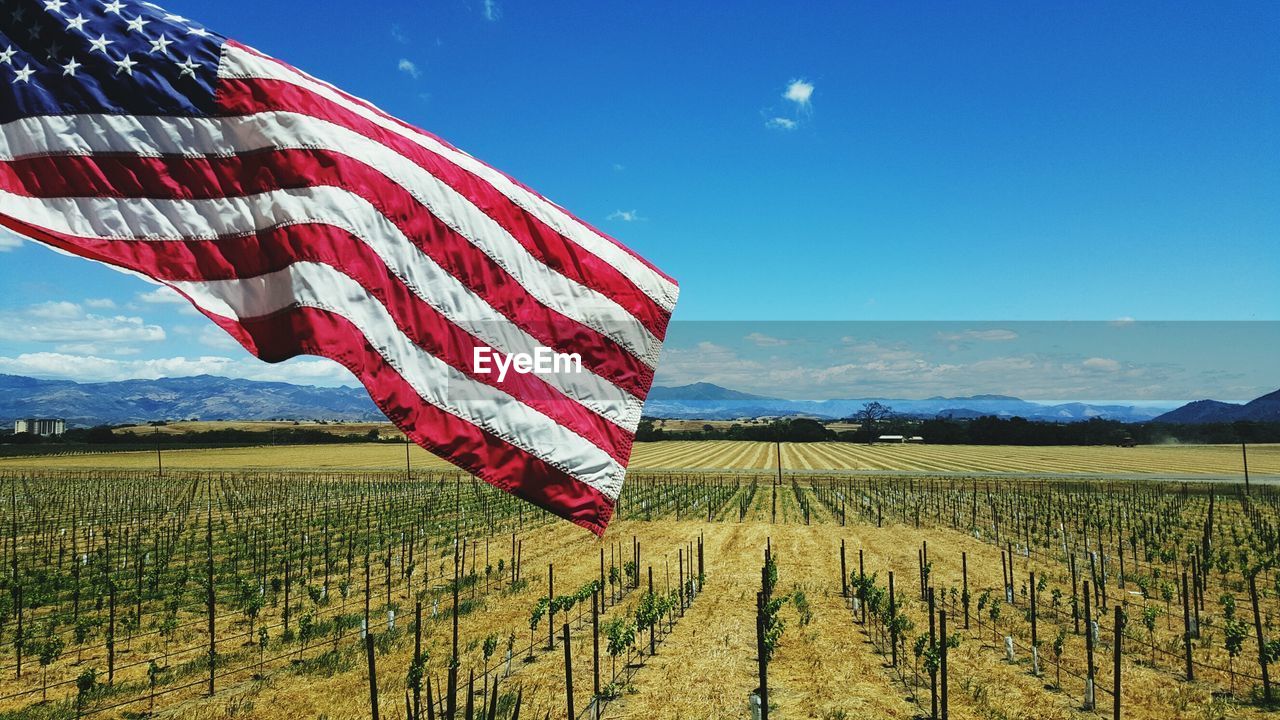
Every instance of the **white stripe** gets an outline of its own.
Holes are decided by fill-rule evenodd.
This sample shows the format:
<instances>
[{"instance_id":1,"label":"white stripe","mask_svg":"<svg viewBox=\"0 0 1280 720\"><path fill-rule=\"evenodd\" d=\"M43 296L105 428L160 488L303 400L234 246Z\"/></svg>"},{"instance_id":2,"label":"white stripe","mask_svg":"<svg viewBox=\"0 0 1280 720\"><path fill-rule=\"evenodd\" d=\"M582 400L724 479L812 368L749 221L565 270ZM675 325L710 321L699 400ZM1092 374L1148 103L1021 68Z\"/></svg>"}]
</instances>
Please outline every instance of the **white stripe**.
<instances>
[{"instance_id":1,"label":"white stripe","mask_svg":"<svg viewBox=\"0 0 1280 720\"><path fill-rule=\"evenodd\" d=\"M58 233L86 237L130 238L136 235L156 239L212 238L256 232L283 225L319 223L338 227L364 242L412 292L458 326L502 352L533 352L541 343L496 310L413 245L400 233L399 229L362 198L337 188L323 186L220 199L194 200L162 200L99 198L58 198L42 200L0 192L5 214ZM546 376L550 384L598 414L630 432L635 432L643 403L633 395L584 367L584 372Z\"/></svg>"},{"instance_id":2,"label":"white stripe","mask_svg":"<svg viewBox=\"0 0 1280 720\"><path fill-rule=\"evenodd\" d=\"M38 116L13 121L0 125L0 161L40 155L127 152L139 155L225 156L271 148L320 149L348 156L373 168L406 191L515 278L532 295L542 303L616 341L651 368L656 366L662 342L616 301L599 292L570 279L543 264L487 214L435 176L385 146L337 124L295 113L269 112L247 116L212 118L100 115Z\"/></svg>"},{"instance_id":3,"label":"white stripe","mask_svg":"<svg viewBox=\"0 0 1280 720\"><path fill-rule=\"evenodd\" d=\"M302 72L263 58L232 45L226 45L218 75L223 78L257 78L278 80L301 87L329 100L349 111L442 157L487 182L521 208L538 218L564 237L613 266L668 312L673 310L679 291L678 286L614 243L570 216L556 205L522 188L504 175L465 153L452 148L425 134L408 129L385 116L349 99L334 87Z\"/></svg>"},{"instance_id":4,"label":"white stripe","mask_svg":"<svg viewBox=\"0 0 1280 720\"><path fill-rule=\"evenodd\" d=\"M617 497L625 469L600 448L502 390L476 381L425 351L399 330L388 310L353 279L323 264L298 262L285 270L249 279L202 282L168 282L175 289L187 295L204 310L236 321L267 315L293 307L312 307L335 313L349 320L392 367L405 379L425 402L482 428L563 471L613 499Z\"/></svg>"}]
</instances>

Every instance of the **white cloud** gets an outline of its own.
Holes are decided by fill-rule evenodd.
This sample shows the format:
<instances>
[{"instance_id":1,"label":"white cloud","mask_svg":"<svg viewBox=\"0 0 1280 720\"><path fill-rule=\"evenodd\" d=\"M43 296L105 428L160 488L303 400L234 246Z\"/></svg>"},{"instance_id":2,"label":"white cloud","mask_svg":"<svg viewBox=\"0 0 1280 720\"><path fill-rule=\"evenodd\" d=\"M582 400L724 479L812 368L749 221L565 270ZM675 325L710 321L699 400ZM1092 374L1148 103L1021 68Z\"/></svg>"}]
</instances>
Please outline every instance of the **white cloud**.
<instances>
[{"instance_id":1,"label":"white cloud","mask_svg":"<svg viewBox=\"0 0 1280 720\"><path fill-rule=\"evenodd\" d=\"M84 301L84 306L94 309L114 309L117 307L115 302L109 298L91 298Z\"/></svg>"},{"instance_id":2,"label":"white cloud","mask_svg":"<svg viewBox=\"0 0 1280 720\"><path fill-rule=\"evenodd\" d=\"M6 252L20 247L24 241L23 237L14 233L7 228L0 226L0 252Z\"/></svg>"},{"instance_id":3,"label":"white cloud","mask_svg":"<svg viewBox=\"0 0 1280 720\"><path fill-rule=\"evenodd\" d=\"M612 167L615 172L621 172L625 171L626 167L622 164L618 163L613 163Z\"/></svg>"},{"instance_id":4,"label":"white cloud","mask_svg":"<svg viewBox=\"0 0 1280 720\"><path fill-rule=\"evenodd\" d=\"M744 337L745 340L754 344L759 347L777 347L789 345L792 341L766 335L758 332L753 332Z\"/></svg>"},{"instance_id":5,"label":"white cloud","mask_svg":"<svg viewBox=\"0 0 1280 720\"><path fill-rule=\"evenodd\" d=\"M198 317L201 313L176 291L166 286L160 286L150 291L137 294L136 298L143 303L151 305L176 305L179 313ZM139 309L135 306L130 306L130 309Z\"/></svg>"},{"instance_id":6,"label":"white cloud","mask_svg":"<svg viewBox=\"0 0 1280 720\"><path fill-rule=\"evenodd\" d=\"M180 357L126 360L98 356L53 352L24 353L14 357L0 357L0 372L39 377L68 379L85 382L181 377L206 374L257 380L330 385L355 385L355 381L349 371L333 361L316 358L299 358L276 364L265 363L253 358L234 359L220 356Z\"/></svg>"},{"instance_id":7,"label":"white cloud","mask_svg":"<svg viewBox=\"0 0 1280 720\"><path fill-rule=\"evenodd\" d=\"M159 286L150 291L138 294L137 299L142 302L149 304L184 304L188 301L174 290L166 286Z\"/></svg>"},{"instance_id":8,"label":"white cloud","mask_svg":"<svg viewBox=\"0 0 1280 720\"><path fill-rule=\"evenodd\" d=\"M1091 371L1108 372L1117 372L1121 367L1121 363L1115 359L1096 357L1092 357L1085 360L1081 363L1083 367Z\"/></svg>"},{"instance_id":9,"label":"white cloud","mask_svg":"<svg viewBox=\"0 0 1280 720\"><path fill-rule=\"evenodd\" d=\"M66 301L51 301L31 306L20 312L32 318L48 320L70 319L78 317L82 314L80 307L74 303Z\"/></svg>"},{"instance_id":10,"label":"white cloud","mask_svg":"<svg viewBox=\"0 0 1280 720\"><path fill-rule=\"evenodd\" d=\"M1019 337L1016 332L1005 329L989 329L985 330L966 330L959 332L937 334L940 340L955 341L975 340L988 342L1011 341Z\"/></svg>"},{"instance_id":11,"label":"white cloud","mask_svg":"<svg viewBox=\"0 0 1280 720\"><path fill-rule=\"evenodd\" d=\"M1110 322L1111 325L1117 327L1125 327L1133 324L1137 321L1133 317L1127 316L1122 316Z\"/></svg>"},{"instance_id":12,"label":"white cloud","mask_svg":"<svg viewBox=\"0 0 1280 720\"><path fill-rule=\"evenodd\" d=\"M405 73L416 80L421 76L421 72L414 62L406 58L401 58L398 62L397 66L398 70Z\"/></svg>"},{"instance_id":13,"label":"white cloud","mask_svg":"<svg viewBox=\"0 0 1280 720\"><path fill-rule=\"evenodd\" d=\"M776 108L770 108L765 111L766 117L765 126L770 129L782 131L793 131L799 128L803 121L809 117L812 111L811 101L815 88L814 84L802 79L795 79L789 82L781 96L789 105L780 111Z\"/></svg>"},{"instance_id":14,"label":"white cloud","mask_svg":"<svg viewBox=\"0 0 1280 720\"><path fill-rule=\"evenodd\" d=\"M87 313L77 304L68 302L46 302L15 311L0 313L0 340L15 342L42 343L57 343L65 345L102 344L127 344L163 341L166 336L162 327L145 323L142 318L119 315L105 316Z\"/></svg>"},{"instance_id":15,"label":"white cloud","mask_svg":"<svg viewBox=\"0 0 1280 720\"><path fill-rule=\"evenodd\" d=\"M791 80L783 94L783 98L792 102L801 108L808 108L815 88L813 84L801 79Z\"/></svg>"},{"instance_id":16,"label":"white cloud","mask_svg":"<svg viewBox=\"0 0 1280 720\"><path fill-rule=\"evenodd\" d=\"M635 222L645 220L635 209L631 210L616 210L607 216L607 220L613 220L625 222Z\"/></svg>"},{"instance_id":17,"label":"white cloud","mask_svg":"<svg viewBox=\"0 0 1280 720\"><path fill-rule=\"evenodd\" d=\"M215 325L210 324L201 328L198 339L201 344L213 348L220 349L241 348L240 344L225 331L221 328Z\"/></svg>"},{"instance_id":18,"label":"white cloud","mask_svg":"<svg viewBox=\"0 0 1280 720\"><path fill-rule=\"evenodd\" d=\"M57 344L53 350L58 353L89 355L101 355L128 356L140 354L140 350L136 347L130 346L112 346L108 344L88 343Z\"/></svg>"},{"instance_id":19,"label":"white cloud","mask_svg":"<svg viewBox=\"0 0 1280 720\"><path fill-rule=\"evenodd\" d=\"M393 39L400 44L408 44L409 40L407 36L404 33L400 25L395 24L391 26L390 33Z\"/></svg>"},{"instance_id":20,"label":"white cloud","mask_svg":"<svg viewBox=\"0 0 1280 720\"><path fill-rule=\"evenodd\" d=\"M482 13L485 19L492 22L499 20L502 16L502 9L495 0L483 0L482 5Z\"/></svg>"}]
</instances>

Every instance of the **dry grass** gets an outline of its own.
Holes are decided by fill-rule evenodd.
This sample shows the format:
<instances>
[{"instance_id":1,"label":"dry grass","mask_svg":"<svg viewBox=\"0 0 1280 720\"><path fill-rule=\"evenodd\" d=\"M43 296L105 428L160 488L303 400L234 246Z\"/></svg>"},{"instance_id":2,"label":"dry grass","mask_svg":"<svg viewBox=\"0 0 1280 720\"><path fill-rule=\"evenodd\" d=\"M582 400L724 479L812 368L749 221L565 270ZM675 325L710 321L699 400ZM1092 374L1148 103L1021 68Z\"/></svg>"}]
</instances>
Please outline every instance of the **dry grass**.
<instances>
[{"instance_id":1,"label":"dry grass","mask_svg":"<svg viewBox=\"0 0 1280 720\"><path fill-rule=\"evenodd\" d=\"M164 434L178 434L194 432L205 432L221 430L235 430L257 432L266 432L276 430L300 430L319 431L341 436L357 434L365 435L372 430L377 430L383 438L404 437L395 426L388 421L374 422L327 422L323 423L308 421L176 421L156 426L148 425L137 425L115 428L114 432L147 435L157 432Z\"/></svg>"},{"instance_id":2,"label":"dry grass","mask_svg":"<svg viewBox=\"0 0 1280 720\"><path fill-rule=\"evenodd\" d=\"M636 674L630 691L608 708L607 718L744 718L748 694L755 687L754 600L764 545L770 540L779 564L780 592L805 591L814 610L811 623L802 627L793 608L783 610L788 627L772 663L770 679L776 718L911 718L921 713L908 688L895 678L839 596L839 542L846 541L851 570L862 548L868 572L896 571L900 604L921 626L923 614L915 582L916 548L927 539L938 588L959 584L961 552L967 552L972 591L999 586L999 549L970 536L944 529L797 524L794 499L783 499L778 517L792 522L717 523L616 521L603 543L564 523L532 531L524 539L527 586L516 593L491 592L480 609L461 618L465 668L479 665L477 643L488 634L517 633L517 648L528 640L527 611L546 590L545 566L555 563L558 593L577 587L597 576L599 548L639 538L659 588L664 585L668 566L674 584L676 548L704 533L709 583L660 649ZM367 680L362 657L348 643L330 668L283 663L262 682L240 677L211 698L200 697L198 689L165 699L159 716L172 718L353 719L368 717ZM1012 665L975 626L951 657L952 718L1081 718L1079 683L1069 682L1066 691L1046 689L1047 677L1032 677L1025 658ZM1216 717L1208 686L1183 684L1170 674L1146 668L1126 656L1124 716L1135 720ZM507 685L525 688L525 717L564 717L563 657L559 648L526 665L517 658ZM377 658L383 717L402 717L405 673L413 649L407 635ZM579 711L590 694L590 635L579 631L572 641ZM447 622L428 624L426 640L432 677L442 678L448 640ZM1261 717L1252 707L1226 706L1224 717ZM632 611L636 595L605 615ZM927 712L929 690L916 688L916 697ZM306 655L315 659L328 645L319 640ZM508 539L495 537L495 553L501 554ZM1019 578L1033 568L1018 560ZM405 592L397 587L396 599L407 603ZM753 515L765 511L759 497ZM536 635L546 638L545 619ZM1109 698L1098 693L1104 711ZM1105 652L1098 665L1108 667ZM402 629L411 618L404 612Z\"/></svg>"},{"instance_id":3,"label":"dry grass","mask_svg":"<svg viewBox=\"0 0 1280 720\"><path fill-rule=\"evenodd\" d=\"M906 445L864 445L845 443L794 443L781 446L784 468L816 471L895 472L980 474L984 473L1195 476L1237 478L1242 476L1240 447L1231 445L1112 447L1057 447ZM396 469L405 467L404 446L397 444L345 443L332 445L279 446L202 450L166 450L163 455L165 467L187 469L279 468L284 469ZM636 444L630 463L631 469L776 469L775 450L771 443L738 441L666 441ZM127 452L7 458L0 459L0 468L155 468L155 452ZM1280 444L1249 446L1250 474L1256 479L1280 479ZM448 463L415 446L410 453L415 468L450 468ZM347 425L330 428L353 428L366 426Z\"/></svg>"},{"instance_id":4,"label":"dry grass","mask_svg":"<svg viewBox=\"0 0 1280 720\"><path fill-rule=\"evenodd\" d=\"M782 445L782 465L792 470L903 471L923 473L994 473L1118 475L1143 474L1196 475L1242 477L1241 448L1233 445L1166 445L1125 448L1109 446L991 446L827 443L786 443ZM778 467L772 443L741 441L663 441L637 444L630 461L633 469L770 469ZM1280 477L1280 444L1249 446L1249 469L1255 477Z\"/></svg>"}]
</instances>

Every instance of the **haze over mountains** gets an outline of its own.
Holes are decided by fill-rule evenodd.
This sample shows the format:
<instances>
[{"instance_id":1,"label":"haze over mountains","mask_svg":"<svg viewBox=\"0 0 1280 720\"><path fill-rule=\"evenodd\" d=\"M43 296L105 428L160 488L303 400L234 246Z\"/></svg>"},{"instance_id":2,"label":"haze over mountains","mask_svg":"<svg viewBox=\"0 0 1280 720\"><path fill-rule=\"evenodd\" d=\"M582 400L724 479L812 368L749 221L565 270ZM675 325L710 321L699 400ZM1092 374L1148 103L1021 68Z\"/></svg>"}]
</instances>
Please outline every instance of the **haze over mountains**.
<instances>
[{"instance_id":1,"label":"haze over mountains","mask_svg":"<svg viewBox=\"0 0 1280 720\"><path fill-rule=\"evenodd\" d=\"M29 417L54 417L67 419L68 425L85 426L183 419L226 420L312 419L361 421L385 419L363 388L323 387L243 380L205 375L188 377L91 383L41 379L0 374L0 419L11 427L13 419Z\"/></svg>"},{"instance_id":2,"label":"haze over mountains","mask_svg":"<svg viewBox=\"0 0 1280 720\"><path fill-rule=\"evenodd\" d=\"M708 383L698 383L679 387L654 387L645 406L646 416L683 419L734 419L747 417L804 416L833 419L851 417L866 403L875 401L891 407L896 414L918 417L950 416L956 418L970 418L990 415L1060 422L1082 421L1096 417L1131 422L1150 420L1169 408L1078 403L1044 404L1001 395L980 395L961 397L934 397L923 399L910 399L883 397L848 398L818 401L782 399L739 392Z\"/></svg>"},{"instance_id":3,"label":"haze over mountains","mask_svg":"<svg viewBox=\"0 0 1280 720\"><path fill-rule=\"evenodd\" d=\"M267 420L273 419L371 421L385 419L362 388L323 387L206 376L86 383L0 374L0 422L11 426L13 419L29 417L59 417L76 426L186 419ZM1189 424L1243 420L1280 420L1280 390L1243 405L1203 399L1165 413L1166 408L1081 403L1043 404L1001 395L908 399L880 397L831 399L822 401L790 400L740 392L707 382L677 387L654 386L645 406L645 416L679 419L723 419L799 416L833 419L850 417L867 402L878 401L904 416L969 418L990 415L1059 422L1075 422L1097 417L1128 422L1156 421Z\"/></svg>"},{"instance_id":4,"label":"haze over mountains","mask_svg":"<svg viewBox=\"0 0 1280 720\"><path fill-rule=\"evenodd\" d=\"M1244 404L1229 403L1212 400L1201 400L1193 402L1159 416L1155 420L1161 422L1191 424L1244 421L1280 422L1280 389Z\"/></svg>"}]
</instances>

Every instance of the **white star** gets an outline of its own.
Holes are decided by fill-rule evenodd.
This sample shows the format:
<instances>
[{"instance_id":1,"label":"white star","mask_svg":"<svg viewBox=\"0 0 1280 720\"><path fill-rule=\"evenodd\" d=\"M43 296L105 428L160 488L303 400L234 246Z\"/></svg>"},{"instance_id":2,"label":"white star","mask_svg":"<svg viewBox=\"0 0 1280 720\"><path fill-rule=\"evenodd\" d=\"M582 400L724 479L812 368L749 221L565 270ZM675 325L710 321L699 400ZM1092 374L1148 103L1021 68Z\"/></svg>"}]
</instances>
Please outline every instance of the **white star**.
<instances>
[{"instance_id":1,"label":"white star","mask_svg":"<svg viewBox=\"0 0 1280 720\"><path fill-rule=\"evenodd\" d=\"M188 19L182 16L175 14L165 14L163 18L164 20L177 23L183 23L188 22Z\"/></svg>"},{"instance_id":2,"label":"white star","mask_svg":"<svg viewBox=\"0 0 1280 720\"><path fill-rule=\"evenodd\" d=\"M187 60L182 63L178 63L178 65L181 69L180 76L190 75L194 76L195 71L200 68L199 64L195 62L188 56Z\"/></svg>"},{"instance_id":3,"label":"white star","mask_svg":"<svg viewBox=\"0 0 1280 720\"><path fill-rule=\"evenodd\" d=\"M75 77L76 71L81 65L73 56L67 64L61 66L63 69L63 76L69 76Z\"/></svg>"},{"instance_id":4,"label":"white star","mask_svg":"<svg viewBox=\"0 0 1280 720\"><path fill-rule=\"evenodd\" d=\"M82 14L78 14L75 18L68 19L67 24L68 30L72 30L83 31L83 26L89 21L84 18Z\"/></svg>"},{"instance_id":5,"label":"white star","mask_svg":"<svg viewBox=\"0 0 1280 720\"><path fill-rule=\"evenodd\" d=\"M117 74L124 72L131 76L133 72L132 67L138 63L132 60L127 53L122 59L114 62L117 67Z\"/></svg>"},{"instance_id":6,"label":"white star","mask_svg":"<svg viewBox=\"0 0 1280 720\"><path fill-rule=\"evenodd\" d=\"M61 55L61 44L55 40L50 45L47 51L47 58L55 60Z\"/></svg>"},{"instance_id":7,"label":"white star","mask_svg":"<svg viewBox=\"0 0 1280 720\"><path fill-rule=\"evenodd\" d=\"M141 32L144 25L151 22L140 15L127 23L127 29L131 31L136 31Z\"/></svg>"},{"instance_id":8,"label":"white star","mask_svg":"<svg viewBox=\"0 0 1280 720\"><path fill-rule=\"evenodd\" d=\"M67 4L64 0L45 0L44 5L47 11L54 12L61 12L62 8Z\"/></svg>"},{"instance_id":9,"label":"white star","mask_svg":"<svg viewBox=\"0 0 1280 720\"><path fill-rule=\"evenodd\" d=\"M167 46L173 43L165 35L161 34L157 39L151 41L151 45L152 49L148 52L151 54L158 52L168 54Z\"/></svg>"},{"instance_id":10,"label":"white star","mask_svg":"<svg viewBox=\"0 0 1280 720\"><path fill-rule=\"evenodd\" d=\"M15 21L15 22L20 21L23 19L25 12L25 6L19 4L11 13L11 19Z\"/></svg>"},{"instance_id":11,"label":"white star","mask_svg":"<svg viewBox=\"0 0 1280 720\"><path fill-rule=\"evenodd\" d=\"M118 0L110 0L110 2L104 3L103 13L113 13L119 15L126 6Z\"/></svg>"},{"instance_id":12,"label":"white star","mask_svg":"<svg viewBox=\"0 0 1280 720\"><path fill-rule=\"evenodd\" d=\"M106 46L115 42L106 38L105 33L98 38L98 39L90 41L91 51L99 51L106 54Z\"/></svg>"},{"instance_id":13,"label":"white star","mask_svg":"<svg viewBox=\"0 0 1280 720\"><path fill-rule=\"evenodd\" d=\"M42 28L38 25L33 23L32 25L28 27L28 37L33 40L37 39L41 33Z\"/></svg>"},{"instance_id":14,"label":"white star","mask_svg":"<svg viewBox=\"0 0 1280 720\"><path fill-rule=\"evenodd\" d=\"M0 51L0 62L7 64L12 65L12 59L16 52L10 44L4 51Z\"/></svg>"},{"instance_id":15,"label":"white star","mask_svg":"<svg viewBox=\"0 0 1280 720\"><path fill-rule=\"evenodd\" d=\"M15 76L14 83L20 82L27 83L29 82L29 77L36 72L30 68L29 64L24 66L24 68L15 71Z\"/></svg>"},{"instance_id":16,"label":"white star","mask_svg":"<svg viewBox=\"0 0 1280 720\"><path fill-rule=\"evenodd\" d=\"M207 37L209 34L207 30L203 28L199 27L193 27L188 29L187 34L191 35L195 35L199 37Z\"/></svg>"}]
</instances>

